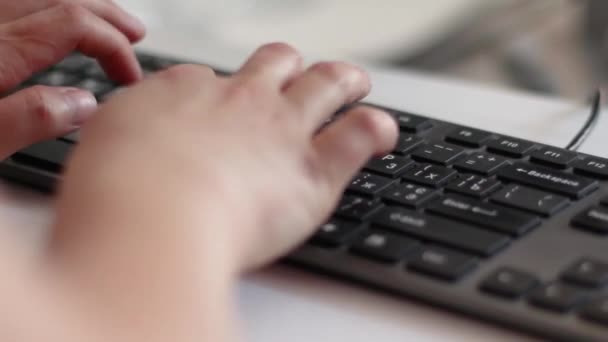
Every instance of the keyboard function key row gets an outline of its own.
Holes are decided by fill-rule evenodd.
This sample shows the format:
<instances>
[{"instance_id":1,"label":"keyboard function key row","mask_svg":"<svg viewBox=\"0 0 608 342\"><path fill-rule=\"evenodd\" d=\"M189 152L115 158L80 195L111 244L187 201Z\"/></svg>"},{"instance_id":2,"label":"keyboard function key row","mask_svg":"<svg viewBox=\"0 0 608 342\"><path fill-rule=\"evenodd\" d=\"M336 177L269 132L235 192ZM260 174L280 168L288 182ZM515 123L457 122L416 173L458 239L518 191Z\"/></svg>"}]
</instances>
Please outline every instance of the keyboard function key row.
<instances>
[{"instance_id":1,"label":"keyboard function key row","mask_svg":"<svg viewBox=\"0 0 608 342\"><path fill-rule=\"evenodd\" d=\"M487 143L487 149L491 152L505 155L510 157L517 158L521 158L534 149L535 145L534 143L525 141L519 139L511 138L499 138L491 140Z\"/></svg>"}]
</instances>

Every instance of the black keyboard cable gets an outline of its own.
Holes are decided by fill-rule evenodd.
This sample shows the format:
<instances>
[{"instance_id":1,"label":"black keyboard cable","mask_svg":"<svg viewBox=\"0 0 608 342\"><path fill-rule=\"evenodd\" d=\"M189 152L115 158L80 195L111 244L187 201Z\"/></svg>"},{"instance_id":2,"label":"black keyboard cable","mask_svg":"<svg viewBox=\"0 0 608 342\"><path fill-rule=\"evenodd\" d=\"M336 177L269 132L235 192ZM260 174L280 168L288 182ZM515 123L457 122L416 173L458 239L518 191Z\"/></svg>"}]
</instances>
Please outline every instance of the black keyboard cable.
<instances>
[{"instance_id":1,"label":"black keyboard cable","mask_svg":"<svg viewBox=\"0 0 608 342\"><path fill-rule=\"evenodd\" d=\"M601 91L599 88L595 93L592 98L592 103L590 115L585 123L572 140L566 147L566 150L577 151L582 144L588 137L596 126L598 121L601 108Z\"/></svg>"}]
</instances>

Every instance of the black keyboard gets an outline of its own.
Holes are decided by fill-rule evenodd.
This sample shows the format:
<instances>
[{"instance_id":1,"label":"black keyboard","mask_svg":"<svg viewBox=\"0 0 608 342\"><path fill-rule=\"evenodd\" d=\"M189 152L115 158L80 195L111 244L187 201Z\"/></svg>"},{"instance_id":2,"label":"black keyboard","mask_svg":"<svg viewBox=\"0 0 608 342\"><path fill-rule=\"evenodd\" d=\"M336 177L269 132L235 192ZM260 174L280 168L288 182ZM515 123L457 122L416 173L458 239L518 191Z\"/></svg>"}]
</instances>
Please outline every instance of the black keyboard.
<instances>
[{"instance_id":1,"label":"black keyboard","mask_svg":"<svg viewBox=\"0 0 608 342\"><path fill-rule=\"evenodd\" d=\"M403 111L384 108L396 118L401 128L400 140L392 153L369 162L350 184L332 217L307 244L286 259L291 262L322 273L334 275L395 294L402 295L541 336L561 340L608 341L608 160L551 146L441 121ZM59 182L64 161L78 140L77 133L34 145L19 152L0 164L0 173L3 177L49 191ZM74 54L57 65L35 76L23 85L76 86L91 90L101 102L118 89L93 60ZM172 59L140 54L140 60L145 72L155 72L178 62Z\"/></svg>"}]
</instances>

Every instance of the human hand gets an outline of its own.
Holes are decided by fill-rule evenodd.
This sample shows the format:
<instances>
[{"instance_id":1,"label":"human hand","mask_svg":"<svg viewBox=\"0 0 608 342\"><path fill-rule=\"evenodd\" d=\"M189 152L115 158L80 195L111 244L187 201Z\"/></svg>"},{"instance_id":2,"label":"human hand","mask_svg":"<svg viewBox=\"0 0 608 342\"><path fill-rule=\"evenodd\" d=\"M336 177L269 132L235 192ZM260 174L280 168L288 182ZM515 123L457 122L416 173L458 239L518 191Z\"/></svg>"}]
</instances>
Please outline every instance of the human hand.
<instances>
[{"instance_id":1,"label":"human hand","mask_svg":"<svg viewBox=\"0 0 608 342\"><path fill-rule=\"evenodd\" d=\"M111 99L81 132L80 145L67 169L56 226L58 241L67 240L81 252L100 254L72 256L74 260L106 260L101 255L123 255L118 259L127 269L140 267L129 263L127 256L141 252L150 263L172 264L167 258L180 256L187 260L174 260L177 269L194 258L188 250L220 249L222 266L237 272L267 263L284 254L308 237L328 217L347 183L369 158L390 150L397 137L396 124L388 115L368 107L354 108L316 134L323 122L344 105L361 99L370 91L369 79L361 69L342 63L319 63L303 71L301 57L291 48L282 44L272 44L259 49L238 73L228 78L216 77L209 68L201 66L178 66L158 74Z\"/></svg>"},{"instance_id":2,"label":"human hand","mask_svg":"<svg viewBox=\"0 0 608 342\"><path fill-rule=\"evenodd\" d=\"M8 22L54 7L61 5L72 5L81 6L112 25L128 38L133 44L143 38L145 34L145 28L141 22L135 17L131 15L111 0L24 0L16 1L4 0L0 2L0 24Z\"/></svg>"},{"instance_id":3,"label":"human hand","mask_svg":"<svg viewBox=\"0 0 608 342\"><path fill-rule=\"evenodd\" d=\"M141 39L145 32L143 25L107 0L22 0L17 1L0 1L0 94L6 93L27 79L33 74L58 62L74 50L78 50L87 55L98 59L110 77L119 82L130 83L141 79L141 71L130 44ZM94 96L87 92L73 88L56 88L35 86L0 99L0 159L4 158L17 150L33 143L67 133L77 128L95 111L97 106Z\"/></svg>"}]
</instances>

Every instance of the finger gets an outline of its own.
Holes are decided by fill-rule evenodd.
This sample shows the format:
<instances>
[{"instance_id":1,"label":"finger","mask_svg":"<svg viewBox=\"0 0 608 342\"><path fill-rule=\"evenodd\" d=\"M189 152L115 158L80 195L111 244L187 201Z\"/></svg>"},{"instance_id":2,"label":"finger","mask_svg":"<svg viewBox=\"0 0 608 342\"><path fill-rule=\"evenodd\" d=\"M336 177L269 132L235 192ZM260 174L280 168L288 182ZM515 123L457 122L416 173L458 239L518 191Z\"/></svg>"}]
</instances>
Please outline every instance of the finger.
<instances>
[{"instance_id":1,"label":"finger","mask_svg":"<svg viewBox=\"0 0 608 342\"><path fill-rule=\"evenodd\" d=\"M16 85L34 73L60 61L68 54L74 50L79 50L84 54L97 59L111 78L120 83L130 83L141 79L141 69L130 43L122 33L105 21L83 7L75 5L61 5L22 18L0 27L0 55L2 59L0 63L0 91L5 91Z\"/></svg>"},{"instance_id":2,"label":"finger","mask_svg":"<svg viewBox=\"0 0 608 342\"><path fill-rule=\"evenodd\" d=\"M18 150L34 143L66 134L80 126L97 108L95 97L90 93L74 88L67 88L35 86L21 91L0 100L0 157L4 158Z\"/></svg>"},{"instance_id":3,"label":"finger","mask_svg":"<svg viewBox=\"0 0 608 342\"><path fill-rule=\"evenodd\" d=\"M289 45L281 43L272 43L261 47L254 53L235 75L236 78L245 79L254 79L258 82L266 86L279 90L289 83L291 79L303 71L302 63L302 59L299 53Z\"/></svg>"},{"instance_id":4,"label":"finger","mask_svg":"<svg viewBox=\"0 0 608 342\"><path fill-rule=\"evenodd\" d=\"M303 114L302 119L308 131L313 132L329 117L345 105L359 100L367 95L371 89L371 85L368 75L360 68L341 62L326 62L313 65L296 79L292 83L284 92L288 100Z\"/></svg>"},{"instance_id":5,"label":"finger","mask_svg":"<svg viewBox=\"0 0 608 342\"><path fill-rule=\"evenodd\" d=\"M330 125L314 138L314 146L319 157L315 160L326 184L332 195L333 199L337 198L342 192L348 181L352 179L356 173L372 156L385 154L394 147L398 134L398 130L395 120L386 113L369 107L359 106L347 112L335 122Z\"/></svg>"},{"instance_id":6,"label":"finger","mask_svg":"<svg viewBox=\"0 0 608 342\"><path fill-rule=\"evenodd\" d=\"M114 1L108 0L101 1L97 0L90 0L82 3L82 5L90 10L95 14L102 18L111 24L124 34L128 38L131 43L135 43L141 40L145 35L146 31L145 24L136 17L130 14L120 7Z\"/></svg>"},{"instance_id":7,"label":"finger","mask_svg":"<svg viewBox=\"0 0 608 342\"><path fill-rule=\"evenodd\" d=\"M100 17L107 21L119 30L133 43L137 42L145 36L145 26L141 21L118 6L115 2L108 0L88 0L79 2L81 5L87 8ZM52 7L62 3L68 4L70 0L20 0L18 5L11 7L11 11L5 11L6 13L0 13L0 20L4 22L17 19Z\"/></svg>"}]
</instances>

